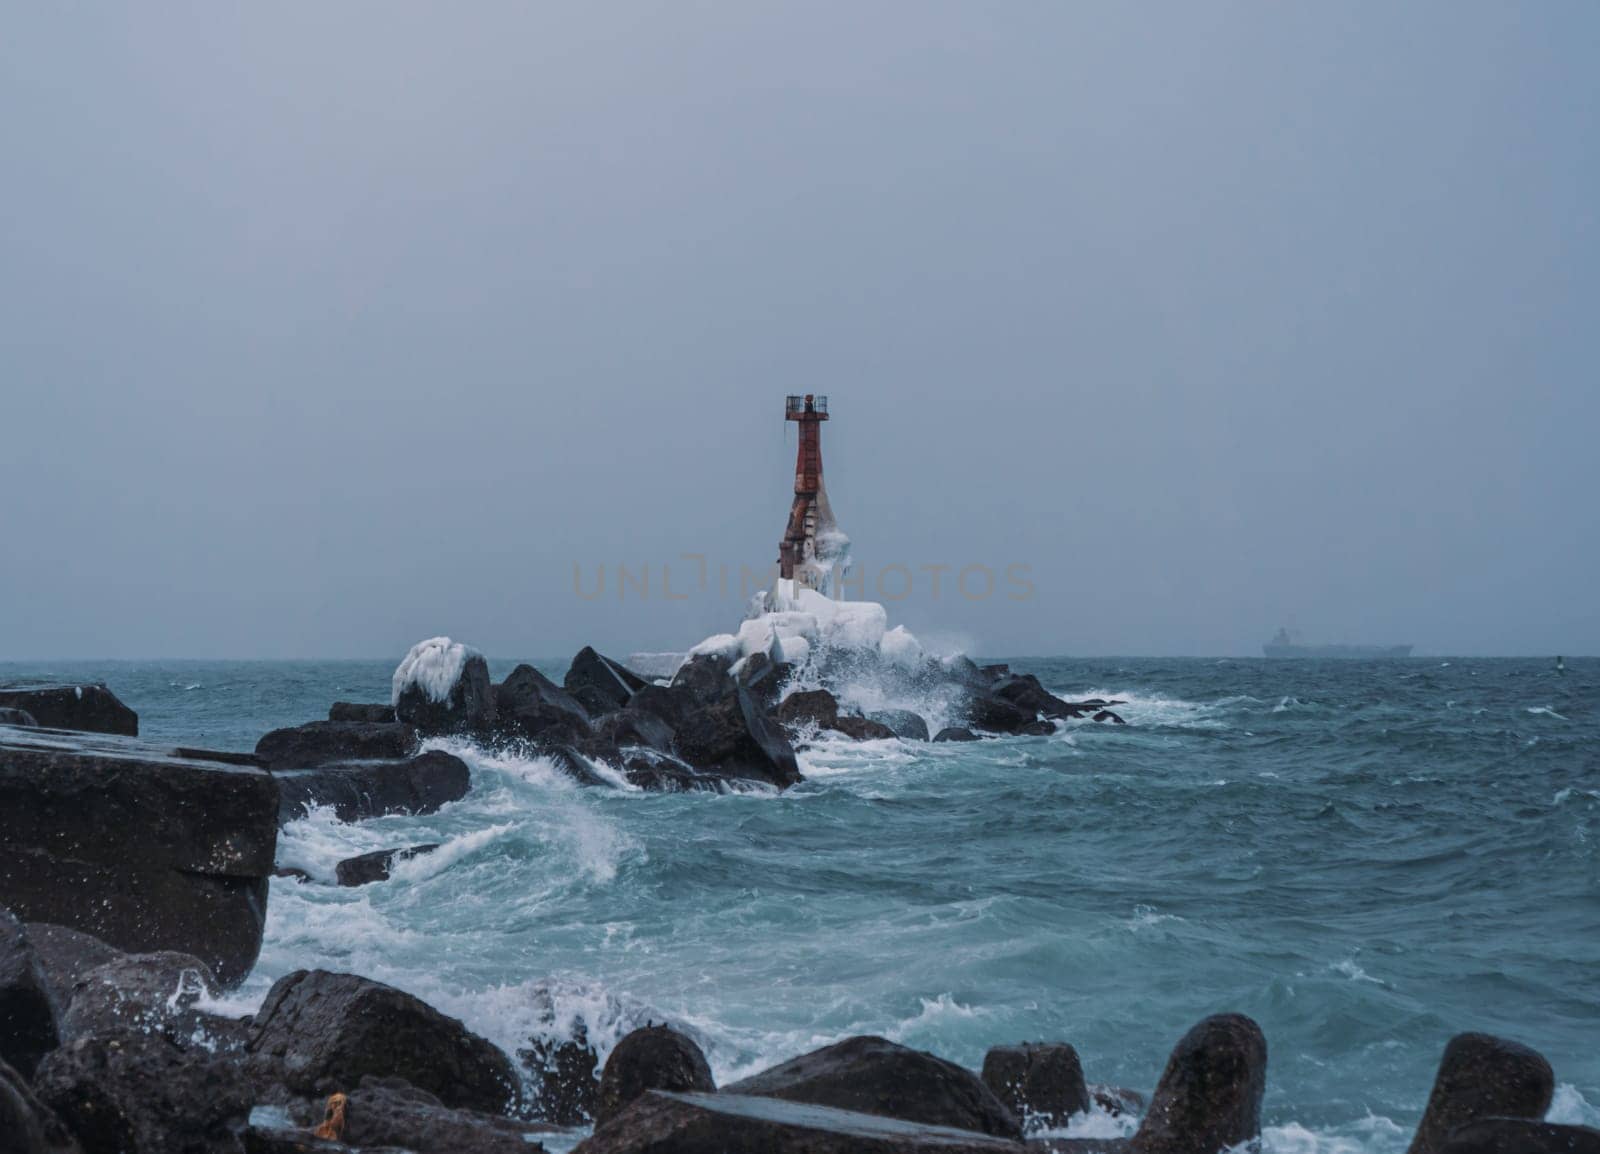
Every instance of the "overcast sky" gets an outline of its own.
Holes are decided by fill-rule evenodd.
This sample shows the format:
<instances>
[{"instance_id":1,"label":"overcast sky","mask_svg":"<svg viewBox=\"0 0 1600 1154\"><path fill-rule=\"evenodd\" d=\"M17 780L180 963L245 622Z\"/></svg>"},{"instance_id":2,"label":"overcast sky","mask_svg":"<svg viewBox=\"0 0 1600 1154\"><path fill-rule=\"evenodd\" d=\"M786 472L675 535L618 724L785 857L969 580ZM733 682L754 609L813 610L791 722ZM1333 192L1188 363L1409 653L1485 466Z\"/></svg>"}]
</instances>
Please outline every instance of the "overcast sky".
<instances>
[{"instance_id":1,"label":"overcast sky","mask_svg":"<svg viewBox=\"0 0 1600 1154\"><path fill-rule=\"evenodd\" d=\"M415 639L444 632L500 656L680 648L739 620L738 567L772 562L792 487L794 437L780 419L787 392L830 394L823 449L832 502L868 580L896 594L890 619L986 654L1247 654L1284 622L1315 640L1412 642L1428 653L1600 653L1600 4L1037 3L393 4L327 5L11 5L0 38L0 657L398 656ZM997 574L992 597L963 598L951 582L968 565ZM651 568L649 595L616 596L617 565ZM1025 565L1032 599L1011 599L1005 566Z\"/></svg>"}]
</instances>

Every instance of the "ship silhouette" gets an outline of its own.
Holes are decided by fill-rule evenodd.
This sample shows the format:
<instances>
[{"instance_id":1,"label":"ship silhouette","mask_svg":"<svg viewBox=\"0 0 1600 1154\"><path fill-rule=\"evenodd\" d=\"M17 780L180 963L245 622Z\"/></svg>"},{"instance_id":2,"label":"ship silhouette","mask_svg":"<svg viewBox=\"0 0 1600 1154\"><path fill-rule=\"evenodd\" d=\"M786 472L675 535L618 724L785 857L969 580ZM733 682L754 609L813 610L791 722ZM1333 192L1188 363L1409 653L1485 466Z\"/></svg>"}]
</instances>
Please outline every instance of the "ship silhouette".
<instances>
[{"instance_id":1,"label":"ship silhouette","mask_svg":"<svg viewBox=\"0 0 1600 1154\"><path fill-rule=\"evenodd\" d=\"M1276 635L1262 647L1266 658L1389 659L1409 657L1413 647L1409 644L1395 645L1305 644L1286 628L1280 628Z\"/></svg>"}]
</instances>

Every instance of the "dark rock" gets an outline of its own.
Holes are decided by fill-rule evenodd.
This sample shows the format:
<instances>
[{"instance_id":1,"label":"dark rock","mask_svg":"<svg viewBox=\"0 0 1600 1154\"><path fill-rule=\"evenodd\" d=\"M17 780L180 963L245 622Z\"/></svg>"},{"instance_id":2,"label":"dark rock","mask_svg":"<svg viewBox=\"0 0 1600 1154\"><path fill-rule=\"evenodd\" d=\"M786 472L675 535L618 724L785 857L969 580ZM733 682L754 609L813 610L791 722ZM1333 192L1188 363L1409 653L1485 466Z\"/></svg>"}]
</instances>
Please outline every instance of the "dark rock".
<instances>
[{"instance_id":1,"label":"dark rock","mask_svg":"<svg viewBox=\"0 0 1600 1154\"><path fill-rule=\"evenodd\" d=\"M376 851L340 861L335 867L337 884L346 887L354 887L386 880L390 877L392 866L397 862L432 852L440 848L439 843L428 843L410 847Z\"/></svg>"},{"instance_id":2,"label":"dark rock","mask_svg":"<svg viewBox=\"0 0 1600 1154\"><path fill-rule=\"evenodd\" d=\"M395 1078L366 1078L346 1095L342 1140L365 1151L375 1146L389 1146L433 1154L537 1154L541 1147L527 1143L523 1136L531 1127L506 1118L469 1110L448 1108L435 1096Z\"/></svg>"},{"instance_id":3,"label":"dark rock","mask_svg":"<svg viewBox=\"0 0 1600 1154\"><path fill-rule=\"evenodd\" d=\"M1024 709L1005 699L987 694L979 694L972 699L968 709L969 721L974 728L992 733L1007 734L1017 734L1037 720L1037 714Z\"/></svg>"},{"instance_id":4,"label":"dark rock","mask_svg":"<svg viewBox=\"0 0 1600 1154\"><path fill-rule=\"evenodd\" d=\"M374 724L386 724L393 723L397 720L393 706L388 704L363 704L344 702L336 702L330 707L328 720L334 722Z\"/></svg>"},{"instance_id":5,"label":"dark rock","mask_svg":"<svg viewBox=\"0 0 1600 1154\"><path fill-rule=\"evenodd\" d=\"M1098 723L1102 723L1109 720L1118 725L1127 725L1126 721L1119 715L1112 711L1107 709L1100 709L1093 714L1092 720Z\"/></svg>"},{"instance_id":6,"label":"dark rock","mask_svg":"<svg viewBox=\"0 0 1600 1154\"><path fill-rule=\"evenodd\" d=\"M824 689L793 692L780 702L776 711L777 719L783 724L792 728L808 724L823 728L831 728L839 715L838 702L832 693Z\"/></svg>"},{"instance_id":7,"label":"dark rock","mask_svg":"<svg viewBox=\"0 0 1600 1154\"><path fill-rule=\"evenodd\" d=\"M620 1040L610 1054L601 1076L594 1116L596 1125L604 1124L647 1091L658 1090L711 1092L716 1089L710 1068L701 1050L690 1038L663 1024L635 1030Z\"/></svg>"},{"instance_id":8,"label":"dark rock","mask_svg":"<svg viewBox=\"0 0 1600 1154\"><path fill-rule=\"evenodd\" d=\"M953 1127L1008 1138L1021 1138L1021 1123L982 1081L969 1070L928 1053L907 1048L878 1037L855 1037L801 1056L725 1088L729 1093L779 1098L892 1117L922 1124Z\"/></svg>"},{"instance_id":9,"label":"dark rock","mask_svg":"<svg viewBox=\"0 0 1600 1154\"><path fill-rule=\"evenodd\" d=\"M1090 1096L1095 1103L1112 1116L1137 1115L1145 1109L1146 1101L1144 1094L1130 1088L1091 1083L1088 1087Z\"/></svg>"},{"instance_id":10,"label":"dark rock","mask_svg":"<svg viewBox=\"0 0 1600 1154\"><path fill-rule=\"evenodd\" d=\"M417 730L410 725L394 721L382 722L329 720L270 731L258 741L255 752L273 771L309 768L350 761L404 759L413 755L417 745Z\"/></svg>"},{"instance_id":11,"label":"dark rock","mask_svg":"<svg viewBox=\"0 0 1600 1154\"><path fill-rule=\"evenodd\" d=\"M52 924L35 922L27 925L26 933L37 955L41 971L58 1009L65 1009L71 1002L75 985L88 973L98 967L123 956L124 952L87 933Z\"/></svg>"},{"instance_id":12,"label":"dark rock","mask_svg":"<svg viewBox=\"0 0 1600 1154\"><path fill-rule=\"evenodd\" d=\"M1031 716L1042 715L1046 717L1059 719L1079 716L1085 711L1084 707L1071 704L1049 693L1033 674L1021 674L1002 678L991 687L991 695L1010 702Z\"/></svg>"},{"instance_id":13,"label":"dark rock","mask_svg":"<svg viewBox=\"0 0 1600 1154\"><path fill-rule=\"evenodd\" d=\"M926 721L919 715L909 710L887 709L871 712L867 715L870 719L885 726L891 730L894 736L905 740L928 741L930 734Z\"/></svg>"},{"instance_id":14,"label":"dark rock","mask_svg":"<svg viewBox=\"0 0 1600 1154\"><path fill-rule=\"evenodd\" d=\"M103 683L78 684L25 683L0 687L0 706L21 710L33 718L35 724L42 727L134 737L138 736L138 716Z\"/></svg>"},{"instance_id":15,"label":"dark rock","mask_svg":"<svg viewBox=\"0 0 1600 1154\"><path fill-rule=\"evenodd\" d=\"M971 730L964 727L957 727L951 726L942 729L932 737L934 742L961 742L976 741L980 739Z\"/></svg>"},{"instance_id":16,"label":"dark rock","mask_svg":"<svg viewBox=\"0 0 1600 1154\"><path fill-rule=\"evenodd\" d=\"M5 909L0 908L0 1060L14 1068L25 1078L31 1078L42 1058L59 1044L60 1036L57 1007L35 949L21 921Z\"/></svg>"},{"instance_id":17,"label":"dark rock","mask_svg":"<svg viewBox=\"0 0 1600 1154\"><path fill-rule=\"evenodd\" d=\"M802 781L792 746L777 724L766 715L742 685L729 681L733 691L710 703L699 700L687 687L648 686L635 693L630 703L633 707L658 716L674 729L674 753L700 772L724 777L760 781L784 788Z\"/></svg>"},{"instance_id":18,"label":"dark rock","mask_svg":"<svg viewBox=\"0 0 1600 1154\"><path fill-rule=\"evenodd\" d=\"M588 684L581 684L569 690L574 700L578 701L592 718L600 718L618 707L613 696L605 693L595 686Z\"/></svg>"},{"instance_id":19,"label":"dark rock","mask_svg":"<svg viewBox=\"0 0 1600 1154\"><path fill-rule=\"evenodd\" d=\"M755 653L745 658L737 674L738 680L765 712L771 712L777 705L782 689L794 672L794 666L789 663L773 660L767 653Z\"/></svg>"},{"instance_id":20,"label":"dark rock","mask_svg":"<svg viewBox=\"0 0 1600 1154\"><path fill-rule=\"evenodd\" d=\"M572 695L529 665L523 664L516 667L503 683L494 687L497 713L496 732L502 735L559 742L578 741L591 731L588 709Z\"/></svg>"},{"instance_id":21,"label":"dark rock","mask_svg":"<svg viewBox=\"0 0 1600 1154\"><path fill-rule=\"evenodd\" d=\"M848 715L841 715L835 719L828 729L848 736L855 740L874 740L893 739L896 735L888 726L864 717Z\"/></svg>"},{"instance_id":22,"label":"dark rock","mask_svg":"<svg viewBox=\"0 0 1600 1154\"><path fill-rule=\"evenodd\" d=\"M0 1147L8 1154L82 1154L81 1147L52 1110L39 1100L22 1074L0 1060Z\"/></svg>"},{"instance_id":23,"label":"dark rock","mask_svg":"<svg viewBox=\"0 0 1600 1154\"><path fill-rule=\"evenodd\" d=\"M598 1055L588 1040L586 1024L580 1018L571 1038L533 1038L528 1047L518 1051L518 1057L529 1079L539 1087L524 1107L529 1116L559 1126L574 1126L588 1123L594 1116L598 1094L596 1074Z\"/></svg>"},{"instance_id":24,"label":"dark rock","mask_svg":"<svg viewBox=\"0 0 1600 1154\"><path fill-rule=\"evenodd\" d=\"M997 683L1011 676L1009 664L997 663L978 667L978 671L982 678L990 685Z\"/></svg>"},{"instance_id":25,"label":"dark rock","mask_svg":"<svg viewBox=\"0 0 1600 1154\"><path fill-rule=\"evenodd\" d=\"M1496 1117L1480 1120L1455 1129L1440 1150L1440 1154L1600 1154L1600 1130L1581 1126L1556 1124L1529 1119Z\"/></svg>"},{"instance_id":26,"label":"dark rock","mask_svg":"<svg viewBox=\"0 0 1600 1154\"><path fill-rule=\"evenodd\" d=\"M637 746L622 753L622 770L630 783L639 788L659 792L726 792L729 780L715 774L703 774L673 755Z\"/></svg>"},{"instance_id":27,"label":"dark rock","mask_svg":"<svg viewBox=\"0 0 1600 1154\"><path fill-rule=\"evenodd\" d=\"M280 1082L295 1092L316 1095L347 1089L366 1075L402 1078L453 1107L502 1113L514 1100L517 1081L510 1060L488 1041L468 1031L461 1022L392 987L353 975L299 970L274 984L253 1021L247 1050L258 1082Z\"/></svg>"},{"instance_id":28,"label":"dark rock","mask_svg":"<svg viewBox=\"0 0 1600 1154\"><path fill-rule=\"evenodd\" d=\"M6 707L0 709L0 725L6 725L26 727L35 727L39 724L32 715L21 709Z\"/></svg>"},{"instance_id":29,"label":"dark rock","mask_svg":"<svg viewBox=\"0 0 1600 1154\"><path fill-rule=\"evenodd\" d=\"M717 654L702 654L689 657L673 675L670 684L673 688L687 690L697 702L708 703L717 701L733 693L736 683L729 671L732 664L724 657Z\"/></svg>"},{"instance_id":30,"label":"dark rock","mask_svg":"<svg viewBox=\"0 0 1600 1154\"><path fill-rule=\"evenodd\" d=\"M574 1149L573 1154L882 1154L1025 1154L1029 1147L1020 1142L953 1128L914 1123L880 1115L726 1092L711 1094L651 1090L597 1130L593 1136Z\"/></svg>"},{"instance_id":31,"label":"dark rock","mask_svg":"<svg viewBox=\"0 0 1600 1154\"><path fill-rule=\"evenodd\" d=\"M235 1021L196 1011L193 1007L202 997L215 997L217 990L215 978L202 961L192 956L169 951L146 954L123 954L85 973L75 984L61 1021L63 1038L131 1032L163 1034L183 1046L203 1035L214 1047L235 1048L240 1040Z\"/></svg>"},{"instance_id":32,"label":"dark rock","mask_svg":"<svg viewBox=\"0 0 1600 1154\"><path fill-rule=\"evenodd\" d=\"M280 866L274 868L273 877L289 878L304 883L312 882L313 878L309 872L301 868Z\"/></svg>"},{"instance_id":33,"label":"dark rock","mask_svg":"<svg viewBox=\"0 0 1600 1154\"><path fill-rule=\"evenodd\" d=\"M423 687L413 681L401 689L394 711L399 720L416 727L419 733L431 735L474 732L490 729L497 719L496 694L490 679L486 660L476 653L466 656L456 680L443 701L435 701Z\"/></svg>"},{"instance_id":34,"label":"dark rock","mask_svg":"<svg viewBox=\"0 0 1600 1154\"><path fill-rule=\"evenodd\" d=\"M1050 736L1056 732L1054 724L1050 721L1041 719L1027 724L1017 731L1019 736Z\"/></svg>"},{"instance_id":35,"label":"dark rock","mask_svg":"<svg viewBox=\"0 0 1600 1154\"><path fill-rule=\"evenodd\" d=\"M644 747L665 753L672 751L675 734L670 725L657 715L632 706L627 706L601 718L595 725L595 732L598 737L619 747L630 746Z\"/></svg>"},{"instance_id":36,"label":"dark rock","mask_svg":"<svg viewBox=\"0 0 1600 1154\"><path fill-rule=\"evenodd\" d=\"M1452 1038L1446 1047L1423 1115L1408 1154L1438 1154L1455 1130L1489 1117L1541 1119L1548 1108L1554 1091L1554 1073L1541 1054L1516 1042L1481 1033L1463 1033Z\"/></svg>"},{"instance_id":37,"label":"dark rock","mask_svg":"<svg viewBox=\"0 0 1600 1154\"><path fill-rule=\"evenodd\" d=\"M125 1034L76 1038L50 1054L42 1064L33 1084L39 1099L59 1116L89 1154L243 1154L242 1135L253 1098L238 1059L212 1055L200 1047L181 1048L163 1035Z\"/></svg>"},{"instance_id":38,"label":"dark rock","mask_svg":"<svg viewBox=\"0 0 1600 1154\"><path fill-rule=\"evenodd\" d=\"M1260 1109L1265 1086L1267 1051L1265 1039L1255 1021L1241 1014L1223 1014L1205 1018L1181 1039L1169 1058L1146 1115L1130 1144L1133 1154L1194 1154L1214 1152L1260 1138Z\"/></svg>"},{"instance_id":39,"label":"dark rock","mask_svg":"<svg viewBox=\"0 0 1600 1154\"><path fill-rule=\"evenodd\" d=\"M591 713L596 715L623 707L634 693L646 686L646 681L620 664L598 653L591 647L586 646L575 657L563 680L564 688L580 700Z\"/></svg>"},{"instance_id":40,"label":"dark rock","mask_svg":"<svg viewBox=\"0 0 1600 1154\"><path fill-rule=\"evenodd\" d=\"M402 761L371 761L324 765L309 769L274 772L279 788L278 818L282 823L304 816L312 806L331 806L339 820L348 822L394 814L430 814L470 792L470 769L458 758L441 750L430 750Z\"/></svg>"},{"instance_id":41,"label":"dark rock","mask_svg":"<svg viewBox=\"0 0 1600 1154\"><path fill-rule=\"evenodd\" d=\"M1071 1045L1064 1043L1025 1043L1020 1045L992 1047L986 1054L981 1073L982 1081L1030 1128L1054 1128L1065 1125L1071 1115L1089 1111L1090 1097L1078 1055Z\"/></svg>"},{"instance_id":42,"label":"dark rock","mask_svg":"<svg viewBox=\"0 0 1600 1154\"><path fill-rule=\"evenodd\" d=\"M133 739L95 735L62 736L41 730L6 729L0 737L0 902L25 920L49 922L89 933L118 948L142 952L171 949L199 956L225 983L240 981L254 961L260 945L268 883L276 850L278 786L268 772L196 753L184 754Z\"/></svg>"}]
</instances>

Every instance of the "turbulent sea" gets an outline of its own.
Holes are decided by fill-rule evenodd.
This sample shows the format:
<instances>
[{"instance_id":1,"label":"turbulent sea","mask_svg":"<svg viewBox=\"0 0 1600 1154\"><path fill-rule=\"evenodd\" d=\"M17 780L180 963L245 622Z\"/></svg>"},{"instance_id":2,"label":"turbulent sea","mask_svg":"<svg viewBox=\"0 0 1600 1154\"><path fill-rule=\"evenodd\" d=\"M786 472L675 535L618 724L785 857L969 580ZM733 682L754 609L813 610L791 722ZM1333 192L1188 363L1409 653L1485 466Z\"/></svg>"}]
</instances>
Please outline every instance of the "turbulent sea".
<instances>
[{"instance_id":1,"label":"turbulent sea","mask_svg":"<svg viewBox=\"0 0 1600 1154\"><path fill-rule=\"evenodd\" d=\"M1150 1091L1175 1040L1203 1015L1235 1009L1257 1018L1268 1037L1267 1148L1281 1152L1404 1151L1447 1038L1466 1029L1504 1034L1542 1050L1557 1071L1556 1120L1600 1123L1600 660L1571 660L1563 677L1548 660L1426 659L1377 663L1255 660L1015 660L1060 695L1123 697L1127 728L1069 721L1053 736L946 745L828 742L801 754L808 782L786 794L664 795L577 788L548 765L444 743L472 765L474 792L435 815L342 825L320 814L286 827L278 859L329 882L338 859L381 848L440 841L444 849L401 865L391 880L357 890L274 879L259 969L229 1004L248 1013L275 978L302 966L354 971L409 989L514 1052L532 1035L564 1031L580 1015L602 1050L645 1019L674 1021L698 1036L721 1083L852 1033L877 1033L976 1067L990 1044L1043 1039L1073 1042L1090 1080ZM272 663L0 663L0 675L104 679L139 713L144 736L247 750L266 729L321 718L332 700L387 701L392 662ZM1073 1133L1118 1133L1115 1119L1093 1116ZM535 662L559 680L565 663ZM497 679L515 662L491 661Z\"/></svg>"}]
</instances>

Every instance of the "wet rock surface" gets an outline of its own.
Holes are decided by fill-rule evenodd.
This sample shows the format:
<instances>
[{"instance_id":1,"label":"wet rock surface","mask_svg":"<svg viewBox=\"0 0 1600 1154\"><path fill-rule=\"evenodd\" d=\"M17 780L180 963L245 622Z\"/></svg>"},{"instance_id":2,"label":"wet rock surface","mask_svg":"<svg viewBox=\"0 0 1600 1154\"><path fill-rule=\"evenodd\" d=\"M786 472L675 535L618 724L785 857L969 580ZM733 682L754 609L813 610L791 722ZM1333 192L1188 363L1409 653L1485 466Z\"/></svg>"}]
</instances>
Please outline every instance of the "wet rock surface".
<instances>
[{"instance_id":1,"label":"wet rock surface","mask_svg":"<svg viewBox=\"0 0 1600 1154\"><path fill-rule=\"evenodd\" d=\"M353 761L407 759L415 752L419 737L416 727L392 720L378 722L347 720L318 721L270 731L257 742L255 753L273 771L301 769Z\"/></svg>"},{"instance_id":2,"label":"wet rock surface","mask_svg":"<svg viewBox=\"0 0 1600 1154\"><path fill-rule=\"evenodd\" d=\"M1600 1130L1582 1126L1557 1124L1528 1119L1492 1117L1467 1124L1454 1130L1440 1149L1440 1154L1600 1154Z\"/></svg>"},{"instance_id":3,"label":"wet rock surface","mask_svg":"<svg viewBox=\"0 0 1600 1154\"><path fill-rule=\"evenodd\" d=\"M428 814L468 795L472 774L463 760L442 750L430 750L400 761L368 761L323 765L316 768L278 771L273 774L279 788L278 819L281 823L303 817L314 806L330 806L339 820L348 822L395 814Z\"/></svg>"},{"instance_id":4,"label":"wet rock surface","mask_svg":"<svg viewBox=\"0 0 1600 1154\"><path fill-rule=\"evenodd\" d=\"M460 1021L443 1014L407 993L355 975L315 970L290 973L273 986L253 1020L247 1046L253 1076L261 1085L277 1082L302 1095L325 1095L357 1085L363 1076L398 1077L434 1095L447 1106L499 1113L513 1104L518 1083L509 1058L490 1043L467 1029Z\"/></svg>"},{"instance_id":5,"label":"wet rock surface","mask_svg":"<svg viewBox=\"0 0 1600 1154\"><path fill-rule=\"evenodd\" d=\"M278 788L270 774L234 755L175 749L122 737L10 728L0 731L0 902L26 921L48 922L87 932L119 948L136 951L174 949L201 957L226 984L243 978L259 951L267 890L276 847Z\"/></svg>"},{"instance_id":6,"label":"wet rock surface","mask_svg":"<svg viewBox=\"0 0 1600 1154\"><path fill-rule=\"evenodd\" d=\"M1077 1051L1067 1043L1024 1043L1018 1045L992 1047L985 1056L981 1074L982 1081L1030 1129L1053 1128L1064 1126L1072 1115L1086 1113L1092 1104Z\"/></svg>"},{"instance_id":7,"label":"wet rock surface","mask_svg":"<svg viewBox=\"0 0 1600 1154\"><path fill-rule=\"evenodd\" d=\"M39 1099L51 1108L88 1154L238 1154L243 1151L242 1136L253 1099L241 1065L235 1058L214 1055L198 1047L183 1048L161 1034L117 1033L76 1038L51 1053L41 1065L33 1085Z\"/></svg>"},{"instance_id":8,"label":"wet rock surface","mask_svg":"<svg viewBox=\"0 0 1600 1154\"><path fill-rule=\"evenodd\" d=\"M953 1127L1008 1138L1022 1137L1020 1121L973 1072L931 1054L902 1046L879 1037L862 1035L801 1056L724 1088L728 1093L784 1099L885 1116L932 1125Z\"/></svg>"},{"instance_id":9,"label":"wet rock surface","mask_svg":"<svg viewBox=\"0 0 1600 1154\"><path fill-rule=\"evenodd\" d=\"M351 722L369 724L385 724L397 722L393 706L388 704L336 702L329 709L328 720L334 722Z\"/></svg>"},{"instance_id":10,"label":"wet rock surface","mask_svg":"<svg viewBox=\"0 0 1600 1154\"><path fill-rule=\"evenodd\" d=\"M594 1114L595 1125L604 1124L649 1090L692 1091L710 1092L716 1089L711 1070L699 1046L685 1035L663 1024L635 1030L619 1041L609 1056L601 1076Z\"/></svg>"},{"instance_id":11,"label":"wet rock surface","mask_svg":"<svg viewBox=\"0 0 1600 1154\"><path fill-rule=\"evenodd\" d=\"M16 683L0 687L0 707L19 710L33 719L33 724L41 727L133 737L138 736L138 716L103 683L66 684L52 683Z\"/></svg>"},{"instance_id":12,"label":"wet rock surface","mask_svg":"<svg viewBox=\"0 0 1600 1154\"><path fill-rule=\"evenodd\" d=\"M591 714L597 715L620 708L628 702L631 696L649 683L620 663L600 654L591 647L585 646L574 658L563 680L563 687L587 708Z\"/></svg>"},{"instance_id":13,"label":"wet rock surface","mask_svg":"<svg viewBox=\"0 0 1600 1154\"><path fill-rule=\"evenodd\" d=\"M1555 1085L1553 1070L1541 1054L1516 1042L1482 1033L1463 1033L1448 1042L1422 1117L1408 1154L1438 1154L1457 1129L1489 1117L1541 1119L1550 1104Z\"/></svg>"},{"instance_id":14,"label":"wet rock surface","mask_svg":"<svg viewBox=\"0 0 1600 1154\"><path fill-rule=\"evenodd\" d=\"M335 867L337 884L346 887L356 887L389 879L394 864L440 849L439 843L428 843L415 846L376 851L341 861Z\"/></svg>"},{"instance_id":15,"label":"wet rock surface","mask_svg":"<svg viewBox=\"0 0 1600 1154\"><path fill-rule=\"evenodd\" d=\"M541 1148L525 1140L530 1126L505 1117L445 1106L437 1097L396 1078L367 1078L346 1094L342 1142L364 1149L387 1146L436 1154L528 1154Z\"/></svg>"},{"instance_id":16,"label":"wet rock surface","mask_svg":"<svg viewBox=\"0 0 1600 1154\"><path fill-rule=\"evenodd\" d=\"M195 1003L218 994L217 982L207 966L196 957L174 952L123 954L85 972L73 985L61 1019L64 1039L123 1032L157 1033L181 1044L201 1044L212 1050L242 1048L243 1036L237 1021L197 1011Z\"/></svg>"},{"instance_id":17,"label":"wet rock surface","mask_svg":"<svg viewBox=\"0 0 1600 1154\"><path fill-rule=\"evenodd\" d=\"M1184 1035L1171 1054L1141 1126L1129 1144L1134 1154L1194 1154L1198 1151L1216 1151L1259 1139L1261 1105L1265 1088L1267 1049L1261 1030L1253 1020L1241 1014L1223 1014L1206 1018Z\"/></svg>"}]
</instances>

